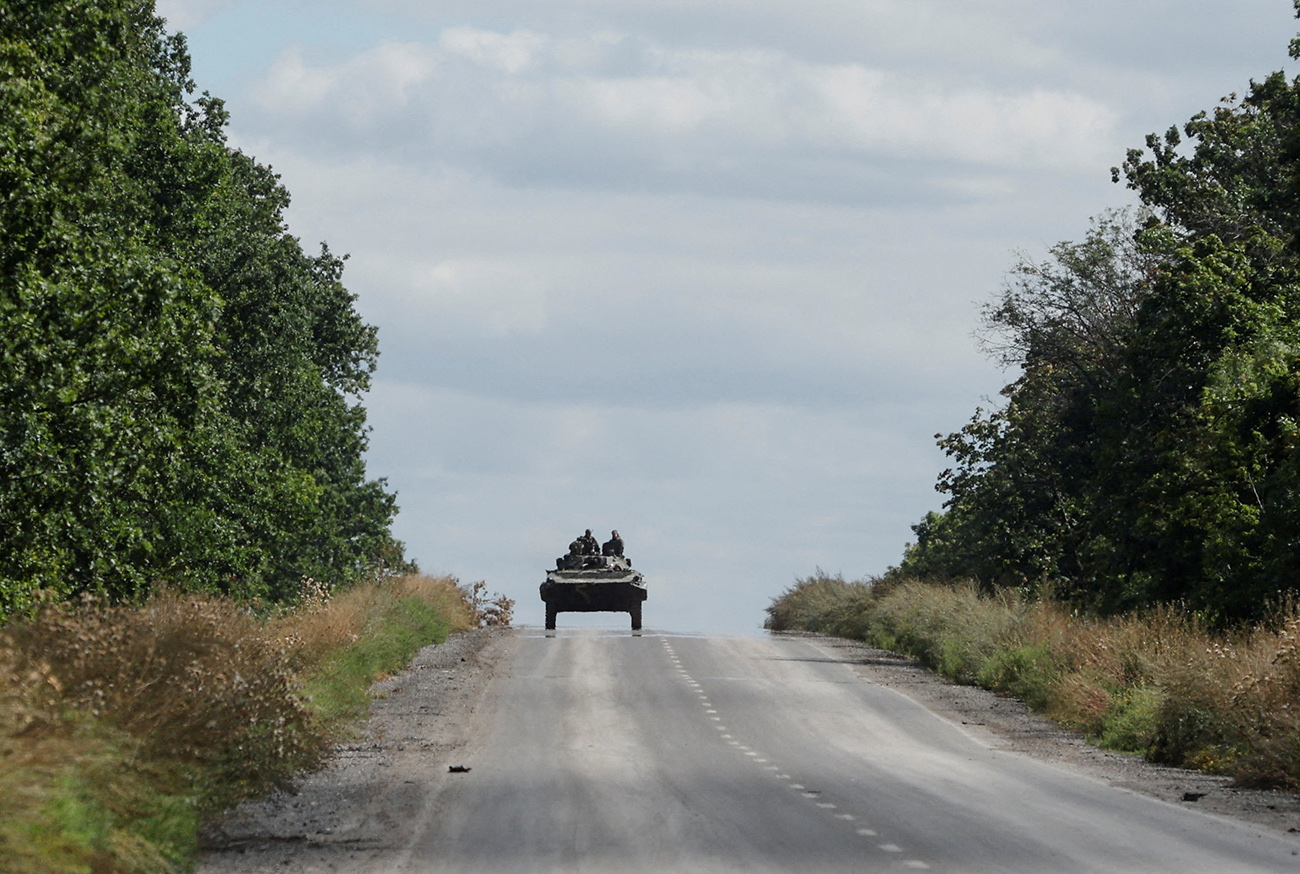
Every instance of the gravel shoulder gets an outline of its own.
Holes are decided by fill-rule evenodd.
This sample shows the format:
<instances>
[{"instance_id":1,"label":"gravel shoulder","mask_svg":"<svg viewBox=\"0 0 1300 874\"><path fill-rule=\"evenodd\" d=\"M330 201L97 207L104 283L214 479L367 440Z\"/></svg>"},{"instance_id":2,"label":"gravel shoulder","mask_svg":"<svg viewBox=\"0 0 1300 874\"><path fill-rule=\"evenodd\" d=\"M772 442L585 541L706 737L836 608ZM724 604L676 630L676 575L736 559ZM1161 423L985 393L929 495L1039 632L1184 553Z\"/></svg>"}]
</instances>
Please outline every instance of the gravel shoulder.
<instances>
[{"instance_id":1,"label":"gravel shoulder","mask_svg":"<svg viewBox=\"0 0 1300 874\"><path fill-rule=\"evenodd\" d=\"M1238 820L1283 832L1300 833L1300 795L1287 792L1234 788L1229 778L1153 764L1135 755L1110 752L1089 744L1085 737L1033 712L1019 700L974 687L950 684L913 659L848 640L808 634L836 660L850 664L861 677L899 691L941 716L962 725L966 731L992 748L1011 751L1085 774L1102 782L1209 814Z\"/></svg>"},{"instance_id":2,"label":"gravel shoulder","mask_svg":"<svg viewBox=\"0 0 1300 874\"><path fill-rule=\"evenodd\" d=\"M255 874L259 872L359 872L380 871L408 845L462 748L480 725L487 684L509 652L513 629L485 629L452 635L444 643L424 648L402 672L374 684L370 717L354 742L339 745L324 770L305 776L296 788L242 805L203 835L203 851L198 874Z\"/></svg>"},{"instance_id":3,"label":"gravel shoulder","mask_svg":"<svg viewBox=\"0 0 1300 874\"><path fill-rule=\"evenodd\" d=\"M347 871L351 874L386 871L411 843L439 793L465 744L483 730L492 708L488 688L492 677L509 665L515 629L475 631L454 635L442 644L424 648L404 671L375 685L370 718L355 741L338 746L327 768L305 777L297 787L239 807L205 834L198 874L255 874L274 871L317 872ZM913 660L847 640L813 635L798 635L812 640L834 661L848 664L865 680L890 687L957 724L990 747L1011 751L1082 773L1109 784L1213 815L1236 819L1281 832L1300 832L1300 796L1289 793L1236 789L1224 778L1154 765L1136 757L1097 749L1081 736L1029 711L1021 702L980 689L949 684Z\"/></svg>"}]
</instances>

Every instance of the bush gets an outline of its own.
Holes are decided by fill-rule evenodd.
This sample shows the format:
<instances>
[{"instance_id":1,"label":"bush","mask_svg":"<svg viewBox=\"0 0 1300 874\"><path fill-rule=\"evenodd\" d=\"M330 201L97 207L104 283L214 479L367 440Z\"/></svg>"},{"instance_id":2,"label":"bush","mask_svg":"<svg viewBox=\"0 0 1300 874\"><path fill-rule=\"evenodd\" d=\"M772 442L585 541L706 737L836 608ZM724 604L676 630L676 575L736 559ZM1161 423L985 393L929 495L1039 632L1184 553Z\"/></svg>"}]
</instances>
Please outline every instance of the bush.
<instances>
[{"instance_id":1,"label":"bush","mask_svg":"<svg viewBox=\"0 0 1300 874\"><path fill-rule=\"evenodd\" d=\"M1046 709L1060 681L1060 673L1053 652L1041 642L995 649L981 664L975 681L978 685L1013 695L1037 709Z\"/></svg>"},{"instance_id":2,"label":"bush","mask_svg":"<svg viewBox=\"0 0 1300 874\"><path fill-rule=\"evenodd\" d=\"M1098 740L1102 746L1119 751L1143 753L1152 750L1159 735L1161 715L1166 694L1162 690L1145 686L1138 686L1126 690L1121 694L1112 697L1111 705L1103 716Z\"/></svg>"},{"instance_id":3,"label":"bush","mask_svg":"<svg viewBox=\"0 0 1300 874\"><path fill-rule=\"evenodd\" d=\"M164 592L141 607L104 607L88 599L73 607L48 607L30 620L6 628L7 644L21 654L19 690L54 722L65 708L130 738L134 756L145 762L167 762L199 783L199 801L204 809L220 808L287 782L297 771L318 764L324 741L303 700L295 694L286 643L235 602Z\"/></svg>"},{"instance_id":4,"label":"bush","mask_svg":"<svg viewBox=\"0 0 1300 874\"><path fill-rule=\"evenodd\" d=\"M462 587L461 592L471 611L471 624L475 627L507 627L512 623L515 601L499 593L488 594L485 581L478 581L467 587Z\"/></svg>"},{"instance_id":5,"label":"bush","mask_svg":"<svg viewBox=\"0 0 1300 874\"><path fill-rule=\"evenodd\" d=\"M909 654L953 680L1012 694L1112 749L1142 753L1155 761L1232 775L1242 785L1300 789L1300 609L1290 604L1271 624L1230 633L1212 633L1193 617L1170 607L1105 620L1077 615L1052 601L1030 601L1008 591L988 596L969 583L937 583L893 578L888 585L852 583L820 574L790 588L770 605L768 628L836 633Z\"/></svg>"},{"instance_id":6,"label":"bush","mask_svg":"<svg viewBox=\"0 0 1300 874\"><path fill-rule=\"evenodd\" d=\"M768 617L764 627L774 631L800 630L854 636L855 624L874 587L872 581L845 582L841 575L830 576L818 568L814 576L798 580L767 608Z\"/></svg>"},{"instance_id":7,"label":"bush","mask_svg":"<svg viewBox=\"0 0 1300 874\"><path fill-rule=\"evenodd\" d=\"M161 872L182 869L194 852L199 821L241 800L290 783L297 773L322 762L331 740L346 732L348 720L365 712L366 689L379 675L400 668L419 648L475 624L474 612L452 578L406 577L358 586L335 595L306 579L300 606L259 618L248 606L222 599L163 591L139 607L109 607L88 599L74 605L46 606L29 619L0 628L0 853L6 872Z\"/></svg>"}]
</instances>

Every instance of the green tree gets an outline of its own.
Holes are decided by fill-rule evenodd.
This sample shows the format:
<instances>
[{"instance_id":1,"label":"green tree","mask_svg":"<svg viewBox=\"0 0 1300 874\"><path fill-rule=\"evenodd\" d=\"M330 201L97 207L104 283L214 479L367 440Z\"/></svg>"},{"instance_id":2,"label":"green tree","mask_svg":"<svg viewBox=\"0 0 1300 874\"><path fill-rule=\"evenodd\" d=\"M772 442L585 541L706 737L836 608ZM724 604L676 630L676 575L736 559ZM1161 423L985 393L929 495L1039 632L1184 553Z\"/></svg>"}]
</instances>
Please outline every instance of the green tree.
<instances>
[{"instance_id":1,"label":"green tree","mask_svg":"<svg viewBox=\"0 0 1300 874\"><path fill-rule=\"evenodd\" d=\"M388 532L396 504L381 482L366 480L364 411L359 404L378 355L374 329L361 321L341 280L342 261L328 252L306 256L283 222L289 196L271 171L225 144L225 107L206 94L194 99L184 38L166 32L151 3L131 0L13 0L0 6L0 614L22 608L37 587L70 593L89 589L127 598L161 581L287 598L303 574L342 584L378 560L401 563L401 549Z\"/></svg>"},{"instance_id":2,"label":"green tree","mask_svg":"<svg viewBox=\"0 0 1300 874\"><path fill-rule=\"evenodd\" d=\"M938 441L954 464L939 477L938 488L949 495L944 515L932 514L916 530L918 539L905 556L901 571L932 575L973 575L988 587L1010 585L1024 588L1061 587L1083 574L1082 554L1087 536L1097 430L1103 401L1112 395L1124 372L1123 361L1135 313L1146 295L1157 257L1135 243L1133 223L1126 213L1113 213L1097 218L1084 242L1057 244L1043 264L1022 257L998 297L983 312L983 345L1003 363L1020 371L1019 377L1004 389L1005 407L990 414L980 410L965 428Z\"/></svg>"},{"instance_id":3,"label":"green tree","mask_svg":"<svg viewBox=\"0 0 1300 874\"><path fill-rule=\"evenodd\" d=\"M1296 189L1300 171L1300 84L1276 73L1162 136L1148 136L1145 150L1132 150L1114 174L1137 193L1145 211L1140 229L1096 228L1083 243L1056 246L1046 269L1023 263L985 317L990 350L1021 373L1005 391L1006 406L942 440L955 465L939 481L949 496L945 515L926 520L904 562L976 575L988 585L1044 585L1098 609L1116 610L1157 601L1180 601L1220 622L1258 618L1300 579L1300 462L1296 437L1300 420L1300 249Z\"/></svg>"}]
</instances>

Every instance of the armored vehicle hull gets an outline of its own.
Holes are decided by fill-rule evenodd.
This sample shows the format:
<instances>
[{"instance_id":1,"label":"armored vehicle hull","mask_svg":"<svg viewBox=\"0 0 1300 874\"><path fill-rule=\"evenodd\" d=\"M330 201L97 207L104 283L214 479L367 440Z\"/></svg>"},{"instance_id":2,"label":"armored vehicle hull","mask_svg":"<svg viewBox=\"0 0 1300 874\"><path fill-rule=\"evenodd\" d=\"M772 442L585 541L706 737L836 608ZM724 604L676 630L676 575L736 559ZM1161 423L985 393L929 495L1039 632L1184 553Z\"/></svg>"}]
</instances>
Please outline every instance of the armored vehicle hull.
<instances>
[{"instance_id":1,"label":"armored vehicle hull","mask_svg":"<svg viewBox=\"0 0 1300 874\"><path fill-rule=\"evenodd\" d=\"M548 572L546 580L540 587L540 595L546 606L546 629L555 629L558 614L562 612L625 612L630 614L632 630L640 629L642 625L642 603L648 598L643 574L632 570L628 560L620 556L588 556L582 557L566 556L558 561L559 569Z\"/></svg>"}]
</instances>

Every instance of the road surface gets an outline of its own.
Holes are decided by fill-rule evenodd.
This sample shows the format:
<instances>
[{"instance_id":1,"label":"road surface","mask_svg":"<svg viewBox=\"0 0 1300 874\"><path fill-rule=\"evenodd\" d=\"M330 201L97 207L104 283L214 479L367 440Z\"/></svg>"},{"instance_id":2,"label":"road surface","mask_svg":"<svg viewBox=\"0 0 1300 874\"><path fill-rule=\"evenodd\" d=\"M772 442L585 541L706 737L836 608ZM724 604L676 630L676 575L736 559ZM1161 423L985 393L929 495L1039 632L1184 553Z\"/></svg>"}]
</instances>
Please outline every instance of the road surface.
<instances>
[{"instance_id":1,"label":"road surface","mask_svg":"<svg viewBox=\"0 0 1300 874\"><path fill-rule=\"evenodd\" d=\"M467 773L448 774L426 804L411 838L382 864L390 874L550 872L869 872L906 871L1136 874L1140 872L1300 872L1300 842L1262 828L1223 820L1103 784L1065 770L992 748L891 689L864 680L829 650L808 639L695 636L588 629L522 632L487 692L479 736L457 756Z\"/></svg>"}]
</instances>

